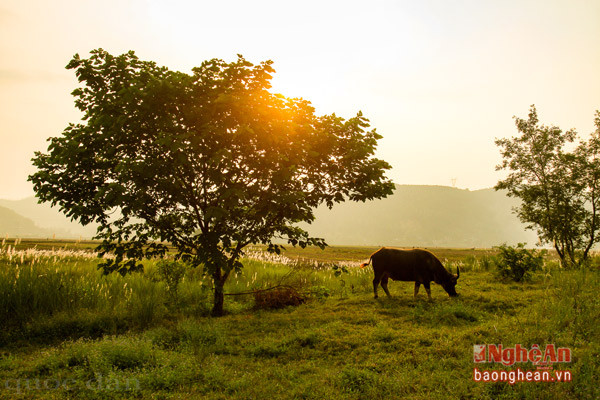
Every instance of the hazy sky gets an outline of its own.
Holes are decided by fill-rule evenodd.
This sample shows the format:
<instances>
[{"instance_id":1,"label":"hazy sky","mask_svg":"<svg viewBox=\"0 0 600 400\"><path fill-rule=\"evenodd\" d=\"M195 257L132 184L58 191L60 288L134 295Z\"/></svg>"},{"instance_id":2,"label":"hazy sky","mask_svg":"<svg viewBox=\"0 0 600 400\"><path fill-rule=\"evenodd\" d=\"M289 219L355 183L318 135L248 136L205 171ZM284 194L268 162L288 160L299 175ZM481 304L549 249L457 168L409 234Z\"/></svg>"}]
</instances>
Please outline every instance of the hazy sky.
<instances>
[{"instance_id":1,"label":"hazy sky","mask_svg":"<svg viewBox=\"0 0 600 400\"><path fill-rule=\"evenodd\" d=\"M377 155L393 165L389 175L396 183L450 185L453 177L458 187L475 189L493 186L500 176L493 170L500 157L493 138L516 135L512 115L526 117L530 104L536 104L542 122L587 134L593 130L594 111L600 108L600 0L398 1L172 1L1 0L0 5L0 198L20 198L34 194L26 176L34 171L30 161L35 150L47 150L46 138L59 135L68 123L80 119L70 94L77 84L73 71L63 69L76 52L86 57L91 49L101 47L116 55L133 49L139 57L185 72L210 57L234 61L238 52L254 63L269 59L275 61L274 91L289 97L302 97L311 101L320 114L333 112L348 119L360 109L383 136Z\"/></svg>"}]
</instances>

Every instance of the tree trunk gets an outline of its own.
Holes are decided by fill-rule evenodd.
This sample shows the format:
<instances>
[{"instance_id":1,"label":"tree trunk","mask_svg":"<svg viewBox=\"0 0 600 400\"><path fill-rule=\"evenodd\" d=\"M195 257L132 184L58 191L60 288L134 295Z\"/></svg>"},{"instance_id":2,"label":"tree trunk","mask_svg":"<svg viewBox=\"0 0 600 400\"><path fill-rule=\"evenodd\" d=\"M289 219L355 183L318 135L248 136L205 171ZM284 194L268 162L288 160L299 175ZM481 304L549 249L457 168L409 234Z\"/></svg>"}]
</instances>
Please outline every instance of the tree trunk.
<instances>
[{"instance_id":1,"label":"tree trunk","mask_svg":"<svg viewBox=\"0 0 600 400\"><path fill-rule=\"evenodd\" d=\"M224 308L223 310L224 302L224 281L222 278L221 268L217 266L214 275L213 273L214 291L214 300L213 304L212 315L218 317L224 315Z\"/></svg>"},{"instance_id":2,"label":"tree trunk","mask_svg":"<svg viewBox=\"0 0 600 400\"><path fill-rule=\"evenodd\" d=\"M566 259L566 257L564 253L564 246L562 246L563 247L561 251L561 247L559 244L556 239L553 240L555 249L556 250L560 260L561 265L563 268L567 268Z\"/></svg>"}]
</instances>

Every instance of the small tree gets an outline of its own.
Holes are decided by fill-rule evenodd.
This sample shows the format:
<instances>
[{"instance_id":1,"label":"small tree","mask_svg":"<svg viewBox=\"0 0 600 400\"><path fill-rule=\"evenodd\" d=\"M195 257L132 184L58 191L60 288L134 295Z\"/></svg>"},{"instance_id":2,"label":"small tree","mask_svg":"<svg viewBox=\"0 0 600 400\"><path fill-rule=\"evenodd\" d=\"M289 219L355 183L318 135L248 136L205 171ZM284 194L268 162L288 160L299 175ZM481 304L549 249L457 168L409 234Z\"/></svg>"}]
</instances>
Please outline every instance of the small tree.
<instances>
[{"instance_id":1,"label":"small tree","mask_svg":"<svg viewBox=\"0 0 600 400\"><path fill-rule=\"evenodd\" d=\"M230 273L243 267L240 261L245 245L261 243L267 245L269 251L279 252L281 247L274 239L279 238L294 246L326 246L324 239L311 237L296 223L314 221L313 209L324 202L329 207L346 200L361 201L384 197L392 192L393 184L383 175L390 165L373 157L379 136L360 113L348 121L334 115L316 116L310 103L301 99L291 99L269 92L272 69L270 60L255 66L240 56L232 64L215 59L203 63L190 74L172 71L153 62L141 61L131 52L116 57L99 48L87 60L75 55L66 68L74 70L82 86L73 92L76 107L83 112L83 120L66 128L60 137L51 138L47 154L37 152L32 162L39 170L29 177L39 199L59 206L66 215L84 224L99 223L97 238L104 240L97 250L114 253L115 258L100 264L106 274L115 270L123 274L141 269L140 258L165 255L167 241L177 249L176 257L196 266L202 265L214 282L214 316L223 314L223 287Z\"/></svg>"},{"instance_id":2,"label":"small tree","mask_svg":"<svg viewBox=\"0 0 600 400\"><path fill-rule=\"evenodd\" d=\"M160 260L157 264L158 273L162 280L164 281L169 299L176 305L179 299L179 285L182 281L185 275L186 267L184 263L177 261Z\"/></svg>"},{"instance_id":3,"label":"small tree","mask_svg":"<svg viewBox=\"0 0 600 400\"><path fill-rule=\"evenodd\" d=\"M521 205L514 209L521 221L527 224L528 229L536 229L541 242L553 244L564 266L579 266L588 259L590 248L599 241L598 232L598 212L600 208L600 117L597 111L596 121L597 128L588 141L574 145L578 134L573 130L564 132L558 127L540 125L535 106L531 106L528 120L515 117L517 128L521 135L513 138L496 139L496 143L501 149L503 161L496 169L504 169L511 172L495 186L495 190L506 189L509 195L521 199ZM569 146L575 147L574 151L566 151Z\"/></svg>"},{"instance_id":4,"label":"small tree","mask_svg":"<svg viewBox=\"0 0 600 400\"><path fill-rule=\"evenodd\" d=\"M589 253L593 246L600 241L600 237L599 233L600 227L600 111L596 111L594 122L596 129L591 134L587 142L582 142L575 151L575 155L580 162L580 166L578 170L578 177L584 183L580 186L583 190L580 193L585 210L584 214L582 231L587 240L582 247L582 256L581 263L587 262L589 257Z\"/></svg>"},{"instance_id":5,"label":"small tree","mask_svg":"<svg viewBox=\"0 0 600 400\"><path fill-rule=\"evenodd\" d=\"M544 261L545 250L540 252L526 249L524 243L519 243L516 247L508 246L504 244L497 247L499 251L498 257L496 264L500 276L511 279L516 282L527 280L531 277L531 273L542 268Z\"/></svg>"}]
</instances>

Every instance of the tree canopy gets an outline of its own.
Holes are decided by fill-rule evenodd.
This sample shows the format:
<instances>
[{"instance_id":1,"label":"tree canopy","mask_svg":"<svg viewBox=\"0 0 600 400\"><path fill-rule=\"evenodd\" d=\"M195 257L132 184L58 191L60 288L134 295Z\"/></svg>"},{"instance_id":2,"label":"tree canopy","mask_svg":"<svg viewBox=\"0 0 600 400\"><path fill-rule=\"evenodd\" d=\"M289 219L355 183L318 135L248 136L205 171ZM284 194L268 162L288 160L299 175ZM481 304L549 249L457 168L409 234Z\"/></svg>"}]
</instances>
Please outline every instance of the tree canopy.
<instances>
[{"instance_id":1,"label":"tree canopy","mask_svg":"<svg viewBox=\"0 0 600 400\"><path fill-rule=\"evenodd\" d=\"M503 160L496 170L508 170L509 174L494 187L508 190L508 195L519 198L523 201L516 210L517 216L532 229L536 229L541 242L553 244L564 266L579 266L587 260L591 249L600 239L598 232L600 228L599 214L600 208L600 112L596 112L595 122L596 128L587 141L579 139L576 130L562 131L559 127L540 125L536 108L532 105L527 119L515 118L516 127L521 136L497 139L496 143L501 149Z\"/></svg>"},{"instance_id":2,"label":"tree canopy","mask_svg":"<svg viewBox=\"0 0 600 400\"><path fill-rule=\"evenodd\" d=\"M324 239L312 237L296 223L314 221L313 209L323 203L330 207L345 200L362 201L383 197L392 193L393 183L384 176L389 164L373 156L380 137L361 113L347 120L334 115L317 116L308 100L287 98L269 91L273 70L271 60L255 65L241 57L230 63L217 59L207 60L189 74L170 70L150 61L142 61L132 52L116 56L97 48L88 59L75 55L66 67L75 71L81 86L73 91L76 107L84 113L81 122L69 124L60 136L51 138L47 153L36 152L33 162L38 171L29 177L39 199L59 206L66 215L84 224L99 223L97 238L104 240L98 250L116 255L100 264L106 273L116 271L124 273L141 269L140 259L166 255L168 243L176 248L177 256L196 266L202 265L215 283L215 315L223 312L223 285L231 272L243 268L239 260L248 244L266 244L269 251L280 252L282 242L303 247L309 245L326 246Z\"/></svg>"}]
</instances>

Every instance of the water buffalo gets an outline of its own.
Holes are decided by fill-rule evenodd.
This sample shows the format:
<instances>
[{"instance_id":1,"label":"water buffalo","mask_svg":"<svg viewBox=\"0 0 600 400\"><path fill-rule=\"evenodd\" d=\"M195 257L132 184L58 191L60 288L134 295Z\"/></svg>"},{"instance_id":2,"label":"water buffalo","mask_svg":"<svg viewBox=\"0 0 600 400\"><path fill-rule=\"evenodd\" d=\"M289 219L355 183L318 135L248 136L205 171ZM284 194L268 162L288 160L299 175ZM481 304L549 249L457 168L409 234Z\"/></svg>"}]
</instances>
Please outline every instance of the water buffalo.
<instances>
[{"instance_id":1,"label":"water buffalo","mask_svg":"<svg viewBox=\"0 0 600 400\"><path fill-rule=\"evenodd\" d=\"M372 262L374 273L373 285L375 298L378 298L377 289L380 282L386 294L391 297L387 286L389 277L393 280L406 281L415 281L414 293L415 299L422 283L425 288L428 296L431 301L430 282L432 281L442 286L447 293L453 297L458 295L455 290L455 286L459 277L460 273L457 267L457 274L453 275L447 271L439 260L433 254L428 251L420 249L413 249L405 250L388 247L383 247L371 255L369 261L360 265L363 268Z\"/></svg>"}]
</instances>

